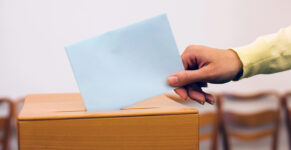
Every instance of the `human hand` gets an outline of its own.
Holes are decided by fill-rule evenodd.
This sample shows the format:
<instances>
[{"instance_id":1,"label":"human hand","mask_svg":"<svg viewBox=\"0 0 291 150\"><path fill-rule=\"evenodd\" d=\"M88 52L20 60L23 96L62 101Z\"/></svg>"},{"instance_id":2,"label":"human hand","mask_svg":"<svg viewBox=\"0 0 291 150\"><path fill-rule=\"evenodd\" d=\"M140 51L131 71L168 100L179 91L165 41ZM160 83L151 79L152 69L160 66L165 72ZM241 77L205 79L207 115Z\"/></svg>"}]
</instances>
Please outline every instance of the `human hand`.
<instances>
[{"instance_id":1,"label":"human hand","mask_svg":"<svg viewBox=\"0 0 291 150\"><path fill-rule=\"evenodd\" d=\"M190 98L197 101L202 104L206 102L213 104L214 102L214 97L209 94L204 92L201 88L203 87L207 87L207 83L212 83L219 84L228 82L236 78L242 71L243 65L235 51L229 50L223 50L204 46L194 45L189 45L185 50L181 56L185 70L173 74L168 77L168 82L170 85L178 87L174 90L181 98L185 99Z\"/></svg>"}]
</instances>

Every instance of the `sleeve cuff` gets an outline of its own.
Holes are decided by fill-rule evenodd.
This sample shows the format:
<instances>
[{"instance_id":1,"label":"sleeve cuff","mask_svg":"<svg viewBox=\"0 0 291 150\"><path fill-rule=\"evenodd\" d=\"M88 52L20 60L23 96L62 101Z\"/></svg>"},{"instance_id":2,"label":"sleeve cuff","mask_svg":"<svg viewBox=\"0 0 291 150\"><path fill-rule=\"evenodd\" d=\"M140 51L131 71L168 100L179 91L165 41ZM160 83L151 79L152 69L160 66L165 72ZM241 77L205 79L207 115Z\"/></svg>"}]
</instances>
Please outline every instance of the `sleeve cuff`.
<instances>
[{"instance_id":1,"label":"sleeve cuff","mask_svg":"<svg viewBox=\"0 0 291 150\"><path fill-rule=\"evenodd\" d=\"M242 47L232 49L237 53L237 54L241 61L243 65L243 71L241 77L236 80L239 80L243 78L247 78L255 75L259 73L263 66L261 64L269 55L265 53L269 51L266 51L267 48L268 50L268 43L266 43L266 41L259 39L253 43L249 45Z\"/></svg>"}]
</instances>

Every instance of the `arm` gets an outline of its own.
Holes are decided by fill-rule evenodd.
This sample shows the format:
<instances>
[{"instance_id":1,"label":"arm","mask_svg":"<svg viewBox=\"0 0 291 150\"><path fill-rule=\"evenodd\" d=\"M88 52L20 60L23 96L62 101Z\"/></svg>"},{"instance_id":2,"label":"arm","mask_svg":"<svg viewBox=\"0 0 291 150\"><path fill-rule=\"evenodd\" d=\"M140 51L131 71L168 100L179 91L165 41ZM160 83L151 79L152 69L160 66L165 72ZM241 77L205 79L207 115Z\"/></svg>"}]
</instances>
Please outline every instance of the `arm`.
<instances>
[{"instance_id":1,"label":"arm","mask_svg":"<svg viewBox=\"0 0 291 150\"><path fill-rule=\"evenodd\" d=\"M175 92L184 99L191 98L203 104L205 102L214 103L214 98L210 95L204 92L201 88L207 86L207 83L225 83L234 80L250 77L259 74L266 74L278 72L290 69L291 67L291 26L287 28L282 29L277 33L261 37L251 44L234 50L225 50L203 46L195 45L188 46L181 56L185 69L185 70L173 74L168 77L168 83L173 86L176 86Z\"/></svg>"},{"instance_id":2,"label":"arm","mask_svg":"<svg viewBox=\"0 0 291 150\"><path fill-rule=\"evenodd\" d=\"M249 45L234 49L239 56L243 64L243 74L240 79L250 77L259 74L268 74L282 71L287 70L291 68L291 26L287 27L289 28L282 29L277 33L264 36L260 37L253 43Z\"/></svg>"}]
</instances>

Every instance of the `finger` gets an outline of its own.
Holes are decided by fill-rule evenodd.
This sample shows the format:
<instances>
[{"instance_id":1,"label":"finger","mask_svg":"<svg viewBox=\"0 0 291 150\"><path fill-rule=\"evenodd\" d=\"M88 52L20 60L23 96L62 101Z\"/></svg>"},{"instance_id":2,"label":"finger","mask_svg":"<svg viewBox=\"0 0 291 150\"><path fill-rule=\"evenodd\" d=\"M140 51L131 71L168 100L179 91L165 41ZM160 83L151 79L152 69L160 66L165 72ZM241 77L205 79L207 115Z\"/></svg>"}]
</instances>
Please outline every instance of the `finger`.
<instances>
[{"instance_id":1,"label":"finger","mask_svg":"<svg viewBox=\"0 0 291 150\"><path fill-rule=\"evenodd\" d=\"M213 105L215 103L215 99L213 95L206 93L204 93L206 100L208 103Z\"/></svg>"},{"instance_id":2,"label":"finger","mask_svg":"<svg viewBox=\"0 0 291 150\"><path fill-rule=\"evenodd\" d=\"M205 82L199 82L197 83L189 85L194 87L197 86L199 86L200 87L199 92L203 94L205 98L206 102L208 102L210 104L214 104L215 103L215 99L214 96L213 96L210 94L204 92L201 88L202 87L207 87L207 83ZM190 90L192 90L191 88Z\"/></svg>"},{"instance_id":3,"label":"finger","mask_svg":"<svg viewBox=\"0 0 291 150\"><path fill-rule=\"evenodd\" d=\"M206 100L204 95L201 89L202 88L197 85L190 85L192 86L188 86L187 90L188 94L189 97L194 100L198 102L203 105L204 105L204 104Z\"/></svg>"},{"instance_id":4,"label":"finger","mask_svg":"<svg viewBox=\"0 0 291 150\"><path fill-rule=\"evenodd\" d=\"M189 45L184 51L181 56L182 61L184 66L185 71L186 70L190 67L188 66L192 64L191 59L193 58L188 56L190 55L188 54L191 48ZM195 62L194 62L195 64L197 63Z\"/></svg>"},{"instance_id":5,"label":"finger","mask_svg":"<svg viewBox=\"0 0 291 150\"><path fill-rule=\"evenodd\" d=\"M184 100L186 100L188 97L187 90L183 87L178 88L173 90L177 93L175 94L177 94Z\"/></svg>"},{"instance_id":6,"label":"finger","mask_svg":"<svg viewBox=\"0 0 291 150\"><path fill-rule=\"evenodd\" d=\"M208 86L207 82L197 82L196 84L201 87L208 87Z\"/></svg>"},{"instance_id":7,"label":"finger","mask_svg":"<svg viewBox=\"0 0 291 150\"><path fill-rule=\"evenodd\" d=\"M199 62L198 64L197 60L203 51L203 47L202 46L194 45L189 45L184 51L181 56L181 58L186 69L186 70L190 70L188 69L192 68L191 70L197 69L199 65Z\"/></svg>"},{"instance_id":8,"label":"finger","mask_svg":"<svg viewBox=\"0 0 291 150\"><path fill-rule=\"evenodd\" d=\"M181 57L184 67L185 70L194 70L198 68L198 64L197 64L195 56L194 58L193 55L185 54L184 53Z\"/></svg>"},{"instance_id":9,"label":"finger","mask_svg":"<svg viewBox=\"0 0 291 150\"><path fill-rule=\"evenodd\" d=\"M182 62L185 70L189 69L188 68L188 62L187 61L183 61L183 60L182 58Z\"/></svg>"},{"instance_id":10,"label":"finger","mask_svg":"<svg viewBox=\"0 0 291 150\"><path fill-rule=\"evenodd\" d=\"M203 68L196 70L187 70L178 72L173 74L168 77L168 83L173 86L182 86L190 84L196 82L206 82L206 80L208 77L208 67L203 67Z\"/></svg>"}]
</instances>

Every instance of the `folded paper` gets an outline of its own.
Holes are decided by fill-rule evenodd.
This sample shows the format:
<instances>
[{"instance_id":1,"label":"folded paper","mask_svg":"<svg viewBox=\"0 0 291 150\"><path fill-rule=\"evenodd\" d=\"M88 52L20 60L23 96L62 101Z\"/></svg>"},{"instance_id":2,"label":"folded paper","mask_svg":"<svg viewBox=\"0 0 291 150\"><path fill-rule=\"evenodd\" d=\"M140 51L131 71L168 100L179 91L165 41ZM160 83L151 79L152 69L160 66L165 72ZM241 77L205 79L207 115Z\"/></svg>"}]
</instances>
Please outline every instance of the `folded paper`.
<instances>
[{"instance_id":1,"label":"folded paper","mask_svg":"<svg viewBox=\"0 0 291 150\"><path fill-rule=\"evenodd\" d=\"M118 29L87 39L65 47L69 59L78 85L87 110L109 110L120 109L138 102L166 92L173 89L167 82L167 77L172 73L183 70L183 65L166 15L164 14Z\"/></svg>"}]
</instances>

